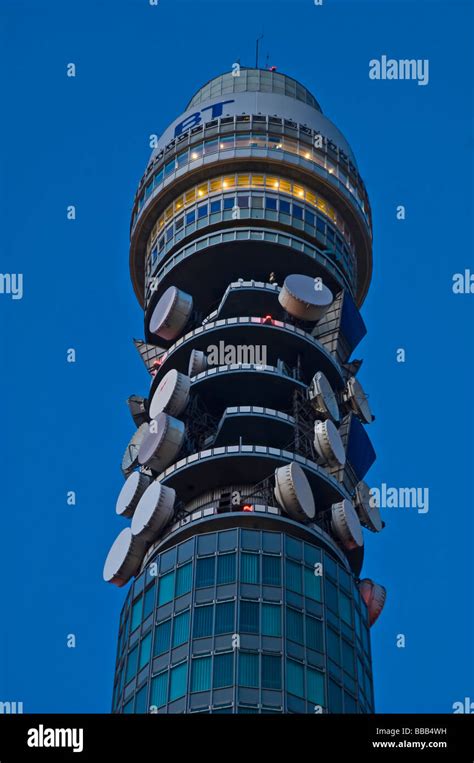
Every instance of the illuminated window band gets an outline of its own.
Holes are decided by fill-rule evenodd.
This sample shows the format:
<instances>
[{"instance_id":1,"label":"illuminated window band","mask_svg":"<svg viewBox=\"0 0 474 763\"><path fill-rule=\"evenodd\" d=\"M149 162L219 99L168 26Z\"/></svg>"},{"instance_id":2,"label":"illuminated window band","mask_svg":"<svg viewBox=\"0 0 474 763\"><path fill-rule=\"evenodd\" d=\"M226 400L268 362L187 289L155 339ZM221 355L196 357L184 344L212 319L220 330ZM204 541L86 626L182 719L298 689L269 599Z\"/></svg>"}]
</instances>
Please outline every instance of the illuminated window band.
<instances>
[{"instance_id":1,"label":"illuminated window band","mask_svg":"<svg viewBox=\"0 0 474 763\"><path fill-rule=\"evenodd\" d=\"M276 152L285 154L296 155L323 168L343 185L355 199L366 220L369 221L368 211L369 207L364 193L357 186L356 178L352 177L348 167L342 167L335 153L333 162L329 157L325 147L317 148L308 143L281 135L248 132L229 135L224 135L199 142L176 155L165 164L160 162L161 169L150 178L140 196L133 217L132 228L135 224L139 213L145 203L156 188L162 184L164 180L177 170L208 155L241 149L256 149Z\"/></svg>"},{"instance_id":2,"label":"illuminated window band","mask_svg":"<svg viewBox=\"0 0 474 763\"><path fill-rule=\"evenodd\" d=\"M166 244L170 242L175 234L185 226L194 224L198 221L227 209L230 220L233 214L239 213L245 217L250 204L249 196L238 192L246 190L260 190L266 194L261 196L261 208L270 211L277 211L302 221L319 230L319 234L326 235L344 253L344 244L330 224L325 231L326 220L318 219L313 212L305 208L304 204L319 212L331 221L344 238L347 245L352 249L352 241L349 229L341 217L324 198L301 185L273 175L240 173L218 177L197 185L176 199L156 221L148 241L147 255L155 248L151 257L154 262L158 253L162 254ZM301 206L279 197L282 193L300 201ZM210 204L205 202L214 194L221 194L224 198L211 200ZM226 194L233 191L238 193L226 198ZM197 204L197 208L190 210L191 206ZM257 206L253 197L253 207Z\"/></svg>"}]
</instances>

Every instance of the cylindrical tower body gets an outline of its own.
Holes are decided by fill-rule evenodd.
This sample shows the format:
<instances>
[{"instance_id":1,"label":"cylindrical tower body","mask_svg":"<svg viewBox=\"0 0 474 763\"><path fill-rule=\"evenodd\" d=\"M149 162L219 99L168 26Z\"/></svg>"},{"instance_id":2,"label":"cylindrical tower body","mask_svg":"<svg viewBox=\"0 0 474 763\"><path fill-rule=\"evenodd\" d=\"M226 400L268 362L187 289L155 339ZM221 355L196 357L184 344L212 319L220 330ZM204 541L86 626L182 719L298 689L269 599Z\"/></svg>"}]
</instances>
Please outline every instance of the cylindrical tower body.
<instances>
[{"instance_id":1,"label":"cylindrical tower body","mask_svg":"<svg viewBox=\"0 0 474 763\"><path fill-rule=\"evenodd\" d=\"M378 508L372 506L364 478L375 457L365 426L374 419L356 375L361 362L350 357L366 330L359 312L371 277L371 216L368 198L351 149L308 90L290 77L271 71L241 68L213 79L199 91L158 141L137 193L132 217L130 263L133 286L145 313L145 340L136 343L152 379L148 397L128 400L136 426L122 464L127 483L117 501L117 513L132 525L110 549L104 578L121 586L133 577L121 615L113 705L113 712L309 713L374 711L369 630L383 606L385 590L368 579L360 582L364 532L382 529Z\"/></svg>"}]
</instances>

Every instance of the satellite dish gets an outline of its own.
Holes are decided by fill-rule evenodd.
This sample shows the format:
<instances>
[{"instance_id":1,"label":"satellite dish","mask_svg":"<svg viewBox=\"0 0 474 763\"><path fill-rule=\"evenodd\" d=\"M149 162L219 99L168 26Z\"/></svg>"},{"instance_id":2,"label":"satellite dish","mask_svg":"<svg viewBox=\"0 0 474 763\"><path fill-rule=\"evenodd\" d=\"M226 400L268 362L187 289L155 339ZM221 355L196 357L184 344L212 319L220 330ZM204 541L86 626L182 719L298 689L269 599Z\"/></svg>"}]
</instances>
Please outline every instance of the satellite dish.
<instances>
[{"instance_id":1,"label":"satellite dish","mask_svg":"<svg viewBox=\"0 0 474 763\"><path fill-rule=\"evenodd\" d=\"M309 276L298 274L292 274L287 277L279 294L278 299L284 310L293 316L302 320L315 322L320 320L327 311L332 303L333 296L330 290L324 285L320 279L315 279Z\"/></svg>"},{"instance_id":2,"label":"satellite dish","mask_svg":"<svg viewBox=\"0 0 474 763\"><path fill-rule=\"evenodd\" d=\"M141 497L151 481L151 477L138 471L134 471L129 475L120 492L116 504L116 513L121 516L128 517L132 516Z\"/></svg>"},{"instance_id":3,"label":"satellite dish","mask_svg":"<svg viewBox=\"0 0 474 763\"><path fill-rule=\"evenodd\" d=\"M140 396L132 395L127 400L127 404L133 419L137 427L144 423L148 421L148 416L146 404L146 399Z\"/></svg>"},{"instance_id":4,"label":"satellite dish","mask_svg":"<svg viewBox=\"0 0 474 763\"><path fill-rule=\"evenodd\" d=\"M120 532L111 547L105 562L103 572L103 577L105 581L120 587L124 586L130 579L134 575L138 572L146 550L145 544L140 539L133 536L130 528L128 527Z\"/></svg>"},{"instance_id":5,"label":"satellite dish","mask_svg":"<svg viewBox=\"0 0 474 763\"><path fill-rule=\"evenodd\" d=\"M329 418L333 421L338 422L340 418L339 407L333 390L327 378L322 372L318 371L313 378L309 390L309 398L313 407L319 415L325 418Z\"/></svg>"},{"instance_id":6,"label":"satellite dish","mask_svg":"<svg viewBox=\"0 0 474 763\"><path fill-rule=\"evenodd\" d=\"M367 396L360 383L355 377L351 377L347 382L345 391L343 396L345 401L356 415L365 423L370 424L374 419L368 401Z\"/></svg>"},{"instance_id":7,"label":"satellite dish","mask_svg":"<svg viewBox=\"0 0 474 763\"><path fill-rule=\"evenodd\" d=\"M344 466L346 460L346 456L343 443L339 432L331 420L324 421L316 421L314 427L314 445L318 454L323 462L327 462L330 466Z\"/></svg>"},{"instance_id":8,"label":"satellite dish","mask_svg":"<svg viewBox=\"0 0 474 763\"><path fill-rule=\"evenodd\" d=\"M208 367L207 358L204 352L199 350L193 349L190 355L188 370L188 375L191 377L195 376L200 373L205 371Z\"/></svg>"},{"instance_id":9,"label":"satellite dish","mask_svg":"<svg viewBox=\"0 0 474 763\"><path fill-rule=\"evenodd\" d=\"M148 431L141 444L138 456L138 460L141 465L145 465L156 472L161 472L172 462L181 448L184 439L185 429L183 422L163 412L150 422L148 427Z\"/></svg>"},{"instance_id":10,"label":"satellite dish","mask_svg":"<svg viewBox=\"0 0 474 763\"><path fill-rule=\"evenodd\" d=\"M149 328L150 332L166 340L174 340L180 333L185 326L192 311L193 305L193 300L190 295L178 289L174 285L167 289L159 300L154 309L149 322Z\"/></svg>"},{"instance_id":11,"label":"satellite dish","mask_svg":"<svg viewBox=\"0 0 474 763\"><path fill-rule=\"evenodd\" d=\"M128 444L122 459L122 466L121 466L124 476L129 477L127 476L138 467L138 455L141 444L144 438L149 433L149 427L148 423L143 423L136 431Z\"/></svg>"},{"instance_id":12,"label":"satellite dish","mask_svg":"<svg viewBox=\"0 0 474 763\"><path fill-rule=\"evenodd\" d=\"M134 514L131 525L132 534L137 537L148 545L152 543L172 518L176 496L175 490L165 486L157 480L154 480L144 492L139 502Z\"/></svg>"},{"instance_id":13,"label":"satellite dish","mask_svg":"<svg viewBox=\"0 0 474 763\"><path fill-rule=\"evenodd\" d=\"M359 589L361 596L368 607L369 619L369 624L373 625L380 615L385 604L386 596L386 589L382 586L373 582L371 579L365 578L359 582Z\"/></svg>"},{"instance_id":14,"label":"satellite dish","mask_svg":"<svg viewBox=\"0 0 474 763\"><path fill-rule=\"evenodd\" d=\"M275 497L282 509L288 513L291 517L299 521L311 519L315 516L315 507L313 495L310 485L307 478L302 469L298 464L292 462L275 470L275 487L274 491Z\"/></svg>"},{"instance_id":15,"label":"satellite dish","mask_svg":"<svg viewBox=\"0 0 474 763\"><path fill-rule=\"evenodd\" d=\"M171 369L163 378L156 389L151 400L149 410L150 418L153 419L157 417L159 413L164 412L177 417L184 409L188 403L190 387L190 381L189 377L179 372L175 369Z\"/></svg>"},{"instance_id":16,"label":"satellite dish","mask_svg":"<svg viewBox=\"0 0 474 763\"><path fill-rule=\"evenodd\" d=\"M345 499L343 501L333 504L331 508L331 523L333 531L344 547L348 550L362 547L364 543L362 528L356 512L352 504L349 500Z\"/></svg>"},{"instance_id":17,"label":"satellite dish","mask_svg":"<svg viewBox=\"0 0 474 763\"><path fill-rule=\"evenodd\" d=\"M367 528L375 532L381 532L383 525L379 509L370 493L370 490L366 482L361 481L356 485L355 500L355 506L361 523Z\"/></svg>"}]
</instances>

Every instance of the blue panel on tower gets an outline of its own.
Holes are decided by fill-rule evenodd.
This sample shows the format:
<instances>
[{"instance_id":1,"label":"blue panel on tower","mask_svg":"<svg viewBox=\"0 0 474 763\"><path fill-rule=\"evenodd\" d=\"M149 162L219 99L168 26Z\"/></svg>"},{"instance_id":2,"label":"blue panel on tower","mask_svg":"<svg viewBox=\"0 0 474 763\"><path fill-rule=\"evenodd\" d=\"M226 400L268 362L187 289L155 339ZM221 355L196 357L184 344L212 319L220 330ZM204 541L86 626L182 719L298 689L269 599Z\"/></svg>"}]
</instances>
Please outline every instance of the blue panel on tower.
<instances>
[{"instance_id":1,"label":"blue panel on tower","mask_svg":"<svg viewBox=\"0 0 474 763\"><path fill-rule=\"evenodd\" d=\"M358 479L362 480L376 459L376 454L365 428L358 418L354 415L352 415L350 424L348 442L346 454L347 460L351 465Z\"/></svg>"},{"instance_id":2,"label":"blue panel on tower","mask_svg":"<svg viewBox=\"0 0 474 763\"><path fill-rule=\"evenodd\" d=\"M367 332L365 324L350 294L347 290L344 294L340 326L341 332L347 341L352 351L358 345Z\"/></svg>"}]
</instances>

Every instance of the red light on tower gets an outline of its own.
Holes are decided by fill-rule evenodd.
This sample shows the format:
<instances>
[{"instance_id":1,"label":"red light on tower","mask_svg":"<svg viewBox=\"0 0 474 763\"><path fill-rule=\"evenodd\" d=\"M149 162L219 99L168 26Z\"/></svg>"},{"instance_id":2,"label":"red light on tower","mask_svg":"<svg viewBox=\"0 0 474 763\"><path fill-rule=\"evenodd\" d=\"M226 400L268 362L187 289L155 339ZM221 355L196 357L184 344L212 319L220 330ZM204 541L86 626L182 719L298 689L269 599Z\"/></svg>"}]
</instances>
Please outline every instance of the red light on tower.
<instances>
[{"instance_id":1,"label":"red light on tower","mask_svg":"<svg viewBox=\"0 0 474 763\"><path fill-rule=\"evenodd\" d=\"M247 504L242 507L242 511L247 512L253 512L254 510L254 509L253 505L252 505Z\"/></svg>"},{"instance_id":2,"label":"red light on tower","mask_svg":"<svg viewBox=\"0 0 474 763\"><path fill-rule=\"evenodd\" d=\"M263 322L265 324L271 324L273 323L273 319L271 315L266 315L265 317L264 315Z\"/></svg>"}]
</instances>

